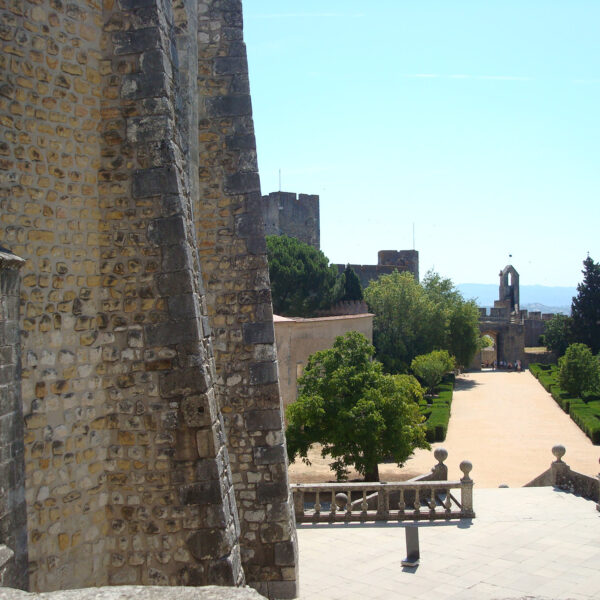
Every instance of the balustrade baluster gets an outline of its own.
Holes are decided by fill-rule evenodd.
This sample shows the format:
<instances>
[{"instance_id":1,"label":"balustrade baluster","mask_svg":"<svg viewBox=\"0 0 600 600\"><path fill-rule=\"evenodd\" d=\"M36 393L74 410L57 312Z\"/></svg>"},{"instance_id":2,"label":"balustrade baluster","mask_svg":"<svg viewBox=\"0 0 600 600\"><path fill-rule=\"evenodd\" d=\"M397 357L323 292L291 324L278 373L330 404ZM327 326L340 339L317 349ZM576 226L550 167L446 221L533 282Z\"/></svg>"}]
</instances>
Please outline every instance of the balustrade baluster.
<instances>
[{"instance_id":1,"label":"balustrade baluster","mask_svg":"<svg viewBox=\"0 0 600 600\"><path fill-rule=\"evenodd\" d=\"M398 505L399 517L404 516L405 512L405 508L404 493L404 489L400 488L399 491L399 500Z\"/></svg>"},{"instance_id":2,"label":"balustrade baluster","mask_svg":"<svg viewBox=\"0 0 600 600\"><path fill-rule=\"evenodd\" d=\"M367 498L367 491L363 490L362 494L361 513L361 518L366 518L367 514L368 505Z\"/></svg>"},{"instance_id":3,"label":"balustrade baluster","mask_svg":"<svg viewBox=\"0 0 600 600\"><path fill-rule=\"evenodd\" d=\"M435 514L436 507L435 488L431 487L431 497L429 503L430 512L430 516L434 516Z\"/></svg>"},{"instance_id":4,"label":"balustrade baluster","mask_svg":"<svg viewBox=\"0 0 600 600\"><path fill-rule=\"evenodd\" d=\"M377 515L379 519L387 519L389 516L389 503L388 488L385 486L380 486L377 492Z\"/></svg>"},{"instance_id":5,"label":"balustrade baluster","mask_svg":"<svg viewBox=\"0 0 600 600\"><path fill-rule=\"evenodd\" d=\"M320 499L320 493L318 490L316 493L314 509L315 515L320 515L321 508Z\"/></svg>"},{"instance_id":6,"label":"balustrade baluster","mask_svg":"<svg viewBox=\"0 0 600 600\"><path fill-rule=\"evenodd\" d=\"M415 488L415 493L414 510L416 514L420 513L420 492L419 487Z\"/></svg>"},{"instance_id":7,"label":"balustrade baluster","mask_svg":"<svg viewBox=\"0 0 600 600\"><path fill-rule=\"evenodd\" d=\"M446 489L446 499L444 503L446 517L449 517L451 513L452 503L452 499L450 491L450 489Z\"/></svg>"},{"instance_id":8,"label":"balustrade baluster","mask_svg":"<svg viewBox=\"0 0 600 600\"><path fill-rule=\"evenodd\" d=\"M349 517L351 516L352 508L351 491L347 490L346 494L347 494L346 512L346 516Z\"/></svg>"}]
</instances>

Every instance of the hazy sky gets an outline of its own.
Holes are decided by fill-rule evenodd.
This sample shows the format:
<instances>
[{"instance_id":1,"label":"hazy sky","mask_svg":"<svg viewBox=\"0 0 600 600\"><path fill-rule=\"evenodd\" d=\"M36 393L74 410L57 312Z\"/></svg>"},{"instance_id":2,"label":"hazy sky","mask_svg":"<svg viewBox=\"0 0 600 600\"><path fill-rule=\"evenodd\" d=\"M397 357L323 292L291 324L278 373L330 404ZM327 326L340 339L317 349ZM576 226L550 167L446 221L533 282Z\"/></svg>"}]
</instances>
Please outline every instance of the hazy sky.
<instances>
[{"instance_id":1,"label":"hazy sky","mask_svg":"<svg viewBox=\"0 0 600 600\"><path fill-rule=\"evenodd\" d=\"M406 0L244 0L244 20L262 188L265 194L279 189L279 168L284 191L320 194L322 249L332 262L375 264L378 250L413 248L413 223L422 276L430 267L457 282L497 283L499 270L510 261L520 273L520 283L573 286L581 280L582 262L588 252L600 262L600 0L558 0Z\"/></svg>"}]
</instances>

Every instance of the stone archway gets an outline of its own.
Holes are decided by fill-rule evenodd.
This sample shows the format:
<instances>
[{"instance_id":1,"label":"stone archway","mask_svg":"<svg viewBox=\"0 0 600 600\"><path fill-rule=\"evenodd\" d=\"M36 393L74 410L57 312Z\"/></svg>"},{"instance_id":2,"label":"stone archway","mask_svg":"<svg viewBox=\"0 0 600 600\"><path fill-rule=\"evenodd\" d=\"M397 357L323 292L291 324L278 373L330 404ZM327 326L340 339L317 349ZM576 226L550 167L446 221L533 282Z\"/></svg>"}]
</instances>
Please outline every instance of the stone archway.
<instances>
[{"instance_id":1,"label":"stone archway","mask_svg":"<svg viewBox=\"0 0 600 600\"><path fill-rule=\"evenodd\" d=\"M492 346L482 348L481 353L481 363L482 367L487 368L492 367L498 358L498 339L499 333L496 331L490 330L488 331L482 331L481 333L482 337L489 337L492 342Z\"/></svg>"}]
</instances>

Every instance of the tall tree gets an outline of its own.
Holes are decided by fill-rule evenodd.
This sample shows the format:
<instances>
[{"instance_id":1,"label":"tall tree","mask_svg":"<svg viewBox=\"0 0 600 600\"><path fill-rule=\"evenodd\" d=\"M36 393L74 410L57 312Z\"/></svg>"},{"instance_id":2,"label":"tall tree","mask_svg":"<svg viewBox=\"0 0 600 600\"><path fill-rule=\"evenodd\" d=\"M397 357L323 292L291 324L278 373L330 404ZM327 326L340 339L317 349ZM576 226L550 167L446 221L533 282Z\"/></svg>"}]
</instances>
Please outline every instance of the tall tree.
<instances>
[{"instance_id":1,"label":"tall tree","mask_svg":"<svg viewBox=\"0 0 600 600\"><path fill-rule=\"evenodd\" d=\"M351 465L369 481L378 481L378 463L390 458L400 465L408 458L415 448L428 448L418 404L422 397L422 389L414 377L406 375L383 375L381 364L373 360L374 348L363 335L357 332L350 332L337 338L332 349L317 352L310 357L303 375L299 381L299 398L288 407L286 415L288 423L286 434L288 453L292 460L299 455L306 463L309 447L316 443L322 444L322 457L331 456L334 460L330 466L340 480L345 478Z\"/></svg>"},{"instance_id":2,"label":"tall tree","mask_svg":"<svg viewBox=\"0 0 600 600\"><path fill-rule=\"evenodd\" d=\"M584 268L583 273L584 279L577 287L577 296L573 298L571 310L573 341L588 345L595 355L600 351L600 264L595 262L589 255L583 262Z\"/></svg>"},{"instance_id":3,"label":"tall tree","mask_svg":"<svg viewBox=\"0 0 600 600\"><path fill-rule=\"evenodd\" d=\"M375 314L373 328L373 337L378 359L383 363L385 371L391 373L403 373L407 372L414 357L443 347L445 332L445 318L439 308L415 279L411 273L395 271L391 274L382 276L371 282L365 290L365 298L371 311Z\"/></svg>"},{"instance_id":4,"label":"tall tree","mask_svg":"<svg viewBox=\"0 0 600 600\"><path fill-rule=\"evenodd\" d=\"M363 288L357 275L353 268L347 263L343 274L344 282L344 293L341 300L346 301L361 301L363 298Z\"/></svg>"},{"instance_id":5,"label":"tall tree","mask_svg":"<svg viewBox=\"0 0 600 600\"><path fill-rule=\"evenodd\" d=\"M455 358L457 365L464 367L468 367L477 351L481 347L479 327L479 311L474 300L465 300L460 292L449 278L444 278L430 269L426 274L422 284L428 296L437 305L437 310L445 321L445 339L439 342L441 348L447 349Z\"/></svg>"},{"instance_id":6,"label":"tall tree","mask_svg":"<svg viewBox=\"0 0 600 600\"><path fill-rule=\"evenodd\" d=\"M323 252L294 238L282 235L266 237L273 307L274 313L285 316L312 317L318 309L327 308L341 296L340 281L335 267L329 265L329 261Z\"/></svg>"},{"instance_id":7,"label":"tall tree","mask_svg":"<svg viewBox=\"0 0 600 600\"><path fill-rule=\"evenodd\" d=\"M375 314L373 336L378 358L384 365L385 370L392 373L407 372L413 359L417 356L436 350L446 350L454 356L458 365L467 367L480 346L479 313L474 301L465 301L450 279L443 278L430 270L426 275L422 284L417 283L411 274L395 272L371 282L364 293L371 311Z\"/></svg>"},{"instance_id":8,"label":"tall tree","mask_svg":"<svg viewBox=\"0 0 600 600\"><path fill-rule=\"evenodd\" d=\"M543 338L544 345L558 357L564 355L572 336L571 329L571 318L562 314L555 314L550 320L546 322Z\"/></svg>"},{"instance_id":9,"label":"tall tree","mask_svg":"<svg viewBox=\"0 0 600 600\"><path fill-rule=\"evenodd\" d=\"M558 377L560 386L570 394L576 397L580 397L583 392L596 390L600 380L600 365L597 358L593 355L589 347L584 344L578 343L574 343L569 346L564 355L559 360L559 375Z\"/></svg>"}]
</instances>

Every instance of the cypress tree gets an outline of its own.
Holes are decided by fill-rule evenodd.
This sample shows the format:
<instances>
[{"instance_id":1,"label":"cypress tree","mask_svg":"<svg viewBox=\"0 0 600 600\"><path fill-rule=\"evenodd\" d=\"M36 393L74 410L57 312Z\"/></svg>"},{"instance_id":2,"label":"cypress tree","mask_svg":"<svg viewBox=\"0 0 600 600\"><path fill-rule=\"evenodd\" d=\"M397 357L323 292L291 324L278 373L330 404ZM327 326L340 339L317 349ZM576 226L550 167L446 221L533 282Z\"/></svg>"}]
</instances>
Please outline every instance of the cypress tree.
<instances>
[{"instance_id":1,"label":"cypress tree","mask_svg":"<svg viewBox=\"0 0 600 600\"><path fill-rule=\"evenodd\" d=\"M343 274L344 278L344 294L341 299L345 301L359 301L363 299L363 288L357 275L353 268L348 264L347 264Z\"/></svg>"},{"instance_id":2,"label":"cypress tree","mask_svg":"<svg viewBox=\"0 0 600 600\"><path fill-rule=\"evenodd\" d=\"M583 280L577 287L577 296L573 298L571 310L572 316L572 327L573 341L585 344L590 347L593 353L597 354L600 350L600 264L594 262L592 258L588 256L584 261Z\"/></svg>"}]
</instances>

